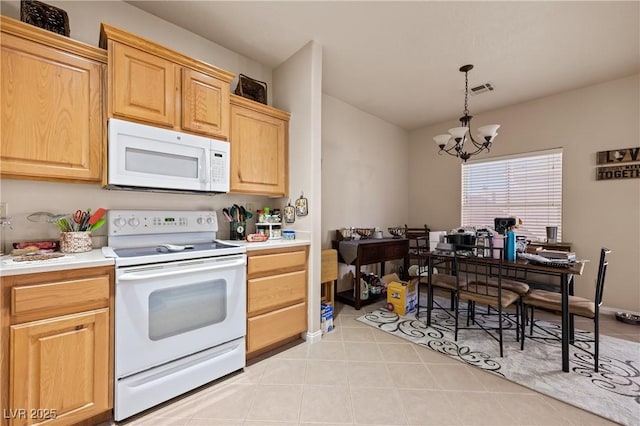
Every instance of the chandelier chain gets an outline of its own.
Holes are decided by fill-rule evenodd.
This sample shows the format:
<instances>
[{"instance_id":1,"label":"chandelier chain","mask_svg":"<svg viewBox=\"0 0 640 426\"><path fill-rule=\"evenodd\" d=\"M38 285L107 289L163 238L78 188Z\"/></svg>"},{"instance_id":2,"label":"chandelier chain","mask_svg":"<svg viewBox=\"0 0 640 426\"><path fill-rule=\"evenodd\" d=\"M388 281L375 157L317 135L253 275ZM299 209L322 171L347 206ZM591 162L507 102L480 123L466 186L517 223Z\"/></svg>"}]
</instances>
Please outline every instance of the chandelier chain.
<instances>
[{"instance_id":1,"label":"chandelier chain","mask_svg":"<svg viewBox=\"0 0 640 426\"><path fill-rule=\"evenodd\" d=\"M468 73L469 72L465 71L465 93L464 112L464 116L469 115L468 104Z\"/></svg>"}]
</instances>

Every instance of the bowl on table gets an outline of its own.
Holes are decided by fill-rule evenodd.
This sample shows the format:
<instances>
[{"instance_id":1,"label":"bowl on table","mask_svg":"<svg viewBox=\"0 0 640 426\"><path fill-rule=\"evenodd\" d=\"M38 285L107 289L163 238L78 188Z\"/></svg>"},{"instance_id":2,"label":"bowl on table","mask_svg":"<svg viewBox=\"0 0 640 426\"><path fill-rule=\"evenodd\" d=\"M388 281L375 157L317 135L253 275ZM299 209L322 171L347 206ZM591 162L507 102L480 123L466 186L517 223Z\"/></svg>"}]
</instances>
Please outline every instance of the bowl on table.
<instances>
[{"instance_id":1,"label":"bowl on table","mask_svg":"<svg viewBox=\"0 0 640 426\"><path fill-rule=\"evenodd\" d=\"M369 238L370 238L373 233L375 229L373 228L356 228L356 231L359 236L364 239Z\"/></svg>"},{"instance_id":2,"label":"bowl on table","mask_svg":"<svg viewBox=\"0 0 640 426\"><path fill-rule=\"evenodd\" d=\"M407 230L403 227L391 227L389 228L388 229L389 233L395 238L403 238L405 234L405 230Z\"/></svg>"}]
</instances>

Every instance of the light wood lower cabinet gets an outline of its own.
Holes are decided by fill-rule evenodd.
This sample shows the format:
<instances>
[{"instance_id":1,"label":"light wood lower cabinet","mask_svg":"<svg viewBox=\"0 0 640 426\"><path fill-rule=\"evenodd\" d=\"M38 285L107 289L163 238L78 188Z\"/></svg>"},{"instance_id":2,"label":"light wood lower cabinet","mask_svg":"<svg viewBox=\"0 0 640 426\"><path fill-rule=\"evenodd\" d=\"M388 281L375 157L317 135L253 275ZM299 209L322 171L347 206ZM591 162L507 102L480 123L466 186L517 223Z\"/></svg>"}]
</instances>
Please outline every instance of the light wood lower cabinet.
<instances>
[{"instance_id":1,"label":"light wood lower cabinet","mask_svg":"<svg viewBox=\"0 0 640 426\"><path fill-rule=\"evenodd\" d=\"M93 424L110 419L113 402L113 317L113 267L99 267L84 269L3 277L1 309L2 313L2 377L2 406L6 408L1 419L3 425L17 426L46 424L53 425Z\"/></svg>"},{"instance_id":2,"label":"light wood lower cabinet","mask_svg":"<svg viewBox=\"0 0 640 426\"><path fill-rule=\"evenodd\" d=\"M301 333L307 330L307 290L308 268L308 249L305 245L300 247L255 251L248 252L247 281L247 358L253 357L300 337Z\"/></svg>"}]
</instances>

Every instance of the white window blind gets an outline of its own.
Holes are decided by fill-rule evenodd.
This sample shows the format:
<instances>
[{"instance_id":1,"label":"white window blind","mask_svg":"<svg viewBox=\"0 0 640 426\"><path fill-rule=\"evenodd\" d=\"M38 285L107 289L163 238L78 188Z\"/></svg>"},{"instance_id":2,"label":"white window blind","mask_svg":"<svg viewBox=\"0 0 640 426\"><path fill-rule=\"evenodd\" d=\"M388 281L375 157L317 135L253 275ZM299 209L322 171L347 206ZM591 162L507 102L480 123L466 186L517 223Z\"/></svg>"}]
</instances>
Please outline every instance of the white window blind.
<instances>
[{"instance_id":1,"label":"white window blind","mask_svg":"<svg viewBox=\"0 0 640 426\"><path fill-rule=\"evenodd\" d=\"M562 150L553 150L478 162L466 163L462 165L462 226L493 226L495 217L519 217L525 223L517 229L516 233L534 241L546 239L546 226L558 226L558 240L561 241L562 226Z\"/></svg>"}]
</instances>

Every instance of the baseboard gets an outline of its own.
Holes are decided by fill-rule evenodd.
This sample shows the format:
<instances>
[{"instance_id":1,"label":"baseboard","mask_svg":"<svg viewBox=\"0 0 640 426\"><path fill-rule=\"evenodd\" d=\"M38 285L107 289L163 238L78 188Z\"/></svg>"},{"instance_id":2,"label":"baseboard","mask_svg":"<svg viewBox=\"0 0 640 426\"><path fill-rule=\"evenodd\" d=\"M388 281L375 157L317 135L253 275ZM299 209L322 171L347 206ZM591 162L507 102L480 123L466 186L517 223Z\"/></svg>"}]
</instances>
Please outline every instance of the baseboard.
<instances>
[{"instance_id":1,"label":"baseboard","mask_svg":"<svg viewBox=\"0 0 640 426\"><path fill-rule=\"evenodd\" d=\"M311 333L311 332L302 333L301 337L306 341L309 343L316 343L322 340L322 334L321 330L317 330L317 331Z\"/></svg>"}]
</instances>

